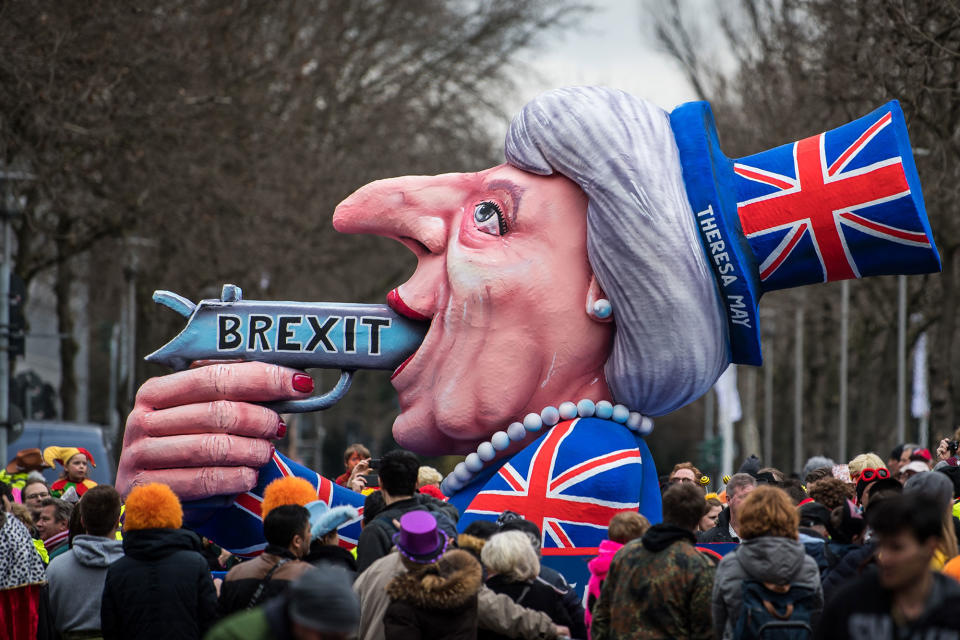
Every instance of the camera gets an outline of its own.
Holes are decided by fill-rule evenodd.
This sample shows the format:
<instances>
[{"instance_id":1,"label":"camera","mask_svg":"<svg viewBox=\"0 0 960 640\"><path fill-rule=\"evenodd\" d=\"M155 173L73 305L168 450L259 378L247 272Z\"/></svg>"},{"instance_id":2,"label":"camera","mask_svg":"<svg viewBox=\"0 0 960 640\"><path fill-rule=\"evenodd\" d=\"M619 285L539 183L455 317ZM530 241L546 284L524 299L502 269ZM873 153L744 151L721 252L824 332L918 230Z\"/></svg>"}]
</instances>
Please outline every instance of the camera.
<instances>
[{"instance_id":1,"label":"camera","mask_svg":"<svg viewBox=\"0 0 960 640\"><path fill-rule=\"evenodd\" d=\"M947 446L948 452L952 455L956 455L960 446L960 441L954 440L947 440Z\"/></svg>"},{"instance_id":2,"label":"camera","mask_svg":"<svg viewBox=\"0 0 960 640\"><path fill-rule=\"evenodd\" d=\"M374 470L378 469L380 465L381 460L377 458L372 458L369 460L368 467L369 469Z\"/></svg>"}]
</instances>

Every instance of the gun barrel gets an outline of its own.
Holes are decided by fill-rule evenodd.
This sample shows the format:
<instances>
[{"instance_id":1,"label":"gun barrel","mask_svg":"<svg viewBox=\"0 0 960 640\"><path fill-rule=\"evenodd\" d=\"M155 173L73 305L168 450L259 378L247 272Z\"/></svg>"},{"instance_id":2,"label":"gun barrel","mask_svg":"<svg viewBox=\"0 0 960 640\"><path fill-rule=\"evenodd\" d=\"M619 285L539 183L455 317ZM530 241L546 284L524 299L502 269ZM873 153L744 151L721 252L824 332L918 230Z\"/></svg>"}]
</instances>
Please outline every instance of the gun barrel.
<instances>
[{"instance_id":1,"label":"gun barrel","mask_svg":"<svg viewBox=\"0 0 960 640\"><path fill-rule=\"evenodd\" d=\"M184 330L165 346L146 357L147 361L166 365L179 370L198 360L233 359L268 362L296 368L371 369L395 369L419 347L430 325L401 316L385 305L341 303L237 300L202 300L194 309Z\"/></svg>"}]
</instances>

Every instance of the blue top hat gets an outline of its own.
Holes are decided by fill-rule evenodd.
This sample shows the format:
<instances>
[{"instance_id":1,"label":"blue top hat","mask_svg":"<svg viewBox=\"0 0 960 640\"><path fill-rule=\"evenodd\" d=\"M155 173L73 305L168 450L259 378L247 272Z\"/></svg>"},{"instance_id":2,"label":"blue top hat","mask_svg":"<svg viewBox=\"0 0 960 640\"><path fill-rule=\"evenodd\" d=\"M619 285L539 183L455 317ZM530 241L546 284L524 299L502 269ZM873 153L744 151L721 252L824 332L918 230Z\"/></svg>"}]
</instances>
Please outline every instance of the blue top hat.
<instances>
[{"instance_id":1,"label":"blue top hat","mask_svg":"<svg viewBox=\"0 0 960 640\"><path fill-rule=\"evenodd\" d=\"M758 301L764 292L816 283L879 275L939 272L941 264L928 221L902 111L895 100L867 115L836 129L737 160L728 159L720 149L712 112L708 102L692 102L680 106L669 115L680 155L687 194L727 312L732 363L761 365Z\"/></svg>"}]
</instances>

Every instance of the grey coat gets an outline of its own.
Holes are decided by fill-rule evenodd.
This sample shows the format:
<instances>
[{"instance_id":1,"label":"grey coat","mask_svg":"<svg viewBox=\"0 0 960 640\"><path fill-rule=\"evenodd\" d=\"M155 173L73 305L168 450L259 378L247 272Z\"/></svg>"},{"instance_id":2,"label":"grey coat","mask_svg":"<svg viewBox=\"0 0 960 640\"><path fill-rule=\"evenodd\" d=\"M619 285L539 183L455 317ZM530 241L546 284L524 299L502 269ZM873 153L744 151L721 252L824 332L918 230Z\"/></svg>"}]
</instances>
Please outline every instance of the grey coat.
<instances>
[{"instance_id":1,"label":"grey coat","mask_svg":"<svg viewBox=\"0 0 960 640\"><path fill-rule=\"evenodd\" d=\"M101 598L108 567L124 555L122 541L97 536L79 535L74 538L72 549L53 559L47 569L49 589L50 606L55 628L61 633L73 631L101 631L100 612Z\"/></svg>"},{"instance_id":2,"label":"grey coat","mask_svg":"<svg viewBox=\"0 0 960 640\"><path fill-rule=\"evenodd\" d=\"M745 541L734 551L723 557L717 568L712 597L712 606L715 638L729 640L733 639L733 631L740 614L743 580L751 580L811 588L815 593L814 625L823 606L823 595L818 567L815 560L806 555L803 545L795 539L779 537L762 537Z\"/></svg>"}]
</instances>

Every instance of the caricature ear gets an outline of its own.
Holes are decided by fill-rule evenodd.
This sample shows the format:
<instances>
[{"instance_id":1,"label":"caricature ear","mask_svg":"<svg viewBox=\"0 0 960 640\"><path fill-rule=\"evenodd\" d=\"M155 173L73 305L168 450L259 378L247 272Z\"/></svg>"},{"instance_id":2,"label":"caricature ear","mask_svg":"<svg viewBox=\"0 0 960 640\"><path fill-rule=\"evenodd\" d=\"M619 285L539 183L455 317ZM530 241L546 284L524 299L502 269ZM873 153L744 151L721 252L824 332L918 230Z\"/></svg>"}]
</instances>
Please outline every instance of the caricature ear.
<instances>
[{"instance_id":1,"label":"caricature ear","mask_svg":"<svg viewBox=\"0 0 960 640\"><path fill-rule=\"evenodd\" d=\"M613 321L613 315L611 303L602 289L595 276L591 275L586 298L586 311L592 320L603 323L609 323Z\"/></svg>"}]
</instances>

